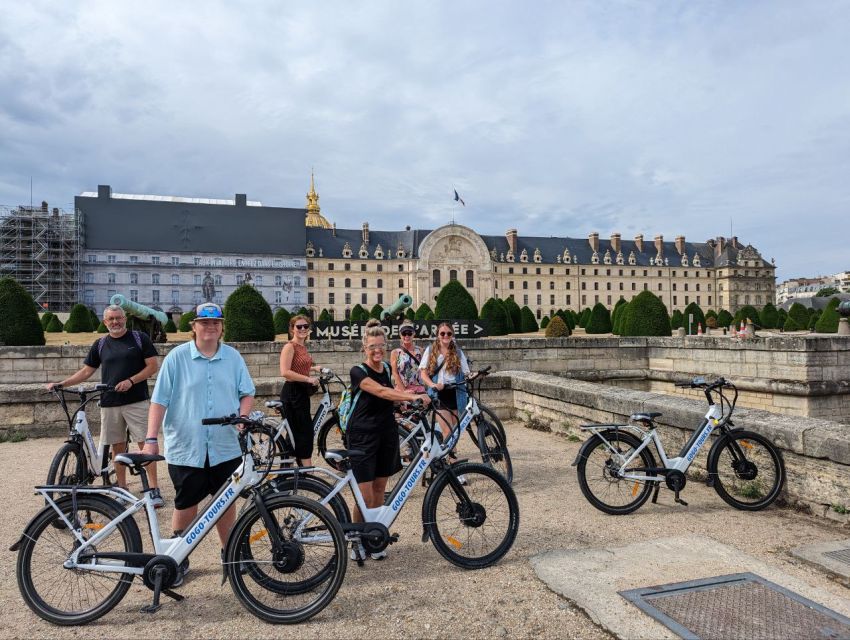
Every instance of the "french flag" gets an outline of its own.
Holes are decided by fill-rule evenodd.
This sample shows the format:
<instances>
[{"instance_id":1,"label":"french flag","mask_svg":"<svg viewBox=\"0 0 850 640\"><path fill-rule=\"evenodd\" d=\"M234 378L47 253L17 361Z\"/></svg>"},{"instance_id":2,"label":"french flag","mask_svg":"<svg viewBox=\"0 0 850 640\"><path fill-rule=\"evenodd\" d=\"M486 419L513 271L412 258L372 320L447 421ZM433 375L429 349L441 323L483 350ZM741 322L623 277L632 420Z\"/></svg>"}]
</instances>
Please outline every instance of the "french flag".
<instances>
[{"instance_id":1,"label":"french flag","mask_svg":"<svg viewBox=\"0 0 850 640\"><path fill-rule=\"evenodd\" d=\"M459 195L456 189L454 189L454 201L459 203L465 207L465 203L464 201Z\"/></svg>"}]
</instances>

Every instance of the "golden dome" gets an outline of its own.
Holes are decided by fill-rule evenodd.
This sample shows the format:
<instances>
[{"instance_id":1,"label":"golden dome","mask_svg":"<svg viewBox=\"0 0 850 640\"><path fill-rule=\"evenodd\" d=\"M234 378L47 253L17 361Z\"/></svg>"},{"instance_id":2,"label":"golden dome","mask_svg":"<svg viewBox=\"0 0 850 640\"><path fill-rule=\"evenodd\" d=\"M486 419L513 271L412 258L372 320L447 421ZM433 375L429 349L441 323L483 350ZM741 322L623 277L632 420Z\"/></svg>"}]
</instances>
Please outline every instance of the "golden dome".
<instances>
[{"instance_id":1,"label":"golden dome","mask_svg":"<svg viewBox=\"0 0 850 640\"><path fill-rule=\"evenodd\" d=\"M307 196L306 219L305 223L307 227L315 227L320 228L329 229L333 226L321 215L319 201L319 195L316 193L314 185L314 176L311 169L311 177L310 190Z\"/></svg>"}]
</instances>

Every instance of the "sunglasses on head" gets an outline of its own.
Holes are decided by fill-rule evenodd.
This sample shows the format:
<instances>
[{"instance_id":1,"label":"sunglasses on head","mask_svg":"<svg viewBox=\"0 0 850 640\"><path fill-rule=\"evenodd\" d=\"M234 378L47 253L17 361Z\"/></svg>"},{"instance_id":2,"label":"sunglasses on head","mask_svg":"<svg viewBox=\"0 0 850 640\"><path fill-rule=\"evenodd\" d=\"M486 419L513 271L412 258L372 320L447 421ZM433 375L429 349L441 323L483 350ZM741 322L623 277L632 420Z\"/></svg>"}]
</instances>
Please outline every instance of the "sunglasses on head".
<instances>
[{"instance_id":1,"label":"sunglasses on head","mask_svg":"<svg viewBox=\"0 0 850 640\"><path fill-rule=\"evenodd\" d=\"M444 337L449 337L453 336L453 333L451 332L441 331L440 333L439 331L439 336Z\"/></svg>"},{"instance_id":2,"label":"sunglasses on head","mask_svg":"<svg viewBox=\"0 0 850 640\"><path fill-rule=\"evenodd\" d=\"M197 311L196 318L221 319L222 317L222 313L220 307L212 305L202 307Z\"/></svg>"},{"instance_id":3,"label":"sunglasses on head","mask_svg":"<svg viewBox=\"0 0 850 640\"><path fill-rule=\"evenodd\" d=\"M305 330L310 328L310 325L308 324L296 324L295 327L296 329L301 330Z\"/></svg>"}]
</instances>

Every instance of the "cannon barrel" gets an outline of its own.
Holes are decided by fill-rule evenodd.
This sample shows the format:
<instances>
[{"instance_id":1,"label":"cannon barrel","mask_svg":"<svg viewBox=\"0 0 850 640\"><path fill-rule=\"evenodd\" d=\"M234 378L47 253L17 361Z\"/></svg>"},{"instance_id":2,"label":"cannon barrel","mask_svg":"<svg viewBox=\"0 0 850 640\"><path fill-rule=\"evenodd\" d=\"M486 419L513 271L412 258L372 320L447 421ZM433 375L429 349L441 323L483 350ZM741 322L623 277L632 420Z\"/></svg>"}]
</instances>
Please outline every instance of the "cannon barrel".
<instances>
[{"instance_id":1,"label":"cannon barrel","mask_svg":"<svg viewBox=\"0 0 850 640\"><path fill-rule=\"evenodd\" d=\"M407 294L402 294L396 302L386 309L381 312L381 316L380 318L382 321L389 317L394 316L403 312L413 304L413 298Z\"/></svg>"},{"instance_id":2,"label":"cannon barrel","mask_svg":"<svg viewBox=\"0 0 850 640\"><path fill-rule=\"evenodd\" d=\"M129 300L121 294L114 294L110 300L110 304L119 306L124 310L126 314L145 320L149 319L151 316L164 325L168 322L168 318L164 312L153 309L145 305Z\"/></svg>"},{"instance_id":3,"label":"cannon barrel","mask_svg":"<svg viewBox=\"0 0 850 640\"><path fill-rule=\"evenodd\" d=\"M845 318L850 317L850 301L844 301L839 304L837 308L839 315Z\"/></svg>"}]
</instances>

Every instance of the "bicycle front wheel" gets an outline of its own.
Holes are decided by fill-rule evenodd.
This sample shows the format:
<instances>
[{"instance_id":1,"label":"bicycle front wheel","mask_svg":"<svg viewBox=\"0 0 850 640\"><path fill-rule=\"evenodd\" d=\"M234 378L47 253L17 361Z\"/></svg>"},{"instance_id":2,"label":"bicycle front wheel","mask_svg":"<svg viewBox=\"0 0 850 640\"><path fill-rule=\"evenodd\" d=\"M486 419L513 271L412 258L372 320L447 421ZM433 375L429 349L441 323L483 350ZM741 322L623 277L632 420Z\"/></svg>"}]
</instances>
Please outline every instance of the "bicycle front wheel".
<instances>
[{"instance_id":1,"label":"bicycle front wheel","mask_svg":"<svg viewBox=\"0 0 850 640\"><path fill-rule=\"evenodd\" d=\"M513 477L513 471L511 458L507 447L495 427L488 421L482 418L479 422L478 427L478 444L482 457L483 463L495 469L504 476L508 483L512 483Z\"/></svg>"},{"instance_id":2,"label":"bicycle front wheel","mask_svg":"<svg viewBox=\"0 0 850 640\"><path fill-rule=\"evenodd\" d=\"M652 481L624 478L620 472L622 461L630 457L641 444L636 438L626 433L612 430L604 433L604 439L598 434L593 435L581 448L577 470L579 486L586 499L596 508L611 515L624 515L635 511L649 498L652 488ZM653 475L644 470L656 467L654 458L648 449L644 448L640 453L627 467L623 472L644 475Z\"/></svg>"},{"instance_id":3,"label":"bicycle front wheel","mask_svg":"<svg viewBox=\"0 0 850 640\"><path fill-rule=\"evenodd\" d=\"M504 477L492 468L478 463L458 463L440 473L428 491L423 504L423 522L436 549L447 560L464 569L484 568L495 563L509 551L517 535L519 524L519 507L515 493ZM452 482L452 474L459 478L463 484L455 486Z\"/></svg>"},{"instance_id":4,"label":"bicycle front wheel","mask_svg":"<svg viewBox=\"0 0 850 640\"><path fill-rule=\"evenodd\" d=\"M46 485L79 485L92 483L82 446L79 442L72 441L64 443L54 457L48 471Z\"/></svg>"},{"instance_id":5,"label":"bicycle front wheel","mask_svg":"<svg viewBox=\"0 0 850 640\"><path fill-rule=\"evenodd\" d=\"M768 439L754 432L742 430L736 430L723 435L713 451L708 462L709 477L713 480L713 487L720 497L730 505L738 509L752 511L763 509L775 501L781 491L785 481L784 462L779 451Z\"/></svg>"},{"instance_id":6,"label":"bicycle front wheel","mask_svg":"<svg viewBox=\"0 0 850 640\"><path fill-rule=\"evenodd\" d=\"M273 496L265 501L267 511L280 535L277 541L260 513L254 508L244 514L236 523L228 540L225 558L227 575L235 594L246 609L264 621L277 624L295 624L315 616L331 602L342 584L347 566L345 536L339 524L327 509L316 502L299 496Z\"/></svg>"},{"instance_id":7,"label":"bicycle front wheel","mask_svg":"<svg viewBox=\"0 0 850 640\"><path fill-rule=\"evenodd\" d=\"M27 605L40 617L56 625L78 625L90 622L106 614L123 598L132 583L133 575L115 572L97 572L80 568L66 569L63 564L81 543L52 507L45 507L29 525L17 559L17 581L22 596ZM111 500L92 495L77 495L75 513L70 496L57 503L72 525L76 521L81 525L80 533L86 539L91 538L122 512L121 506ZM142 542L138 527L132 518L125 518L112 532L92 547L82 551L77 564L113 564L124 566L122 561L96 558L99 553L142 553Z\"/></svg>"}]
</instances>

